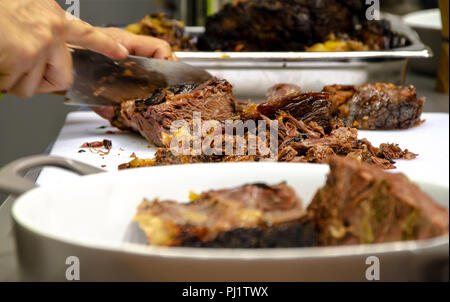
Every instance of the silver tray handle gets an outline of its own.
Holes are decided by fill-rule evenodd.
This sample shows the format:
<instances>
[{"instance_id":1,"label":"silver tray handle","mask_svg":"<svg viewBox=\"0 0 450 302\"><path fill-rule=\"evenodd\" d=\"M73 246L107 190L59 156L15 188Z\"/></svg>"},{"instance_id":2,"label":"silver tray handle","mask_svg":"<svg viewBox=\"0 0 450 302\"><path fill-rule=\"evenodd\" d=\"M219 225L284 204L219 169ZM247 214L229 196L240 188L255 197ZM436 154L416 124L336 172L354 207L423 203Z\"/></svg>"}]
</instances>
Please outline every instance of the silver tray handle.
<instances>
[{"instance_id":1,"label":"silver tray handle","mask_svg":"<svg viewBox=\"0 0 450 302\"><path fill-rule=\"evenodd\" d=\"M104 172L104 170L73 160L65 158L45 155L39 155L22 158L12 162L4 167L0 169L0 192L9 193L18 196L36 187L36 184L32 181L25 178L23 174L32 169L48 166L57 167L70 171L80 175L89 175Z\"/></svg>"}]
</instances>

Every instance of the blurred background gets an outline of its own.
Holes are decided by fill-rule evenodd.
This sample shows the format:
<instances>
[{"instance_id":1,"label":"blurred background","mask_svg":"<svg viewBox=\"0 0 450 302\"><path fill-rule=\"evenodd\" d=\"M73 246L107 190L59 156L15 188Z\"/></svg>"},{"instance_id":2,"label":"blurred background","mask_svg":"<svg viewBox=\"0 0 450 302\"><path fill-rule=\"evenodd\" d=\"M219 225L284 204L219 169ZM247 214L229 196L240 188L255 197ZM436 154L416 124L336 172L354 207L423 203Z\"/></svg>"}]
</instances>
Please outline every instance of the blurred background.
<instances>
[{"instance_id":1,"label":"blurred background","mask_svg":"<svg viewBox=\"0 0 450 302\"><path fill-rule=\"evenodd\" d=\"M57 136L67 114L76 108L65 106L61 97L42 95L26 100L11 96L5 96L0 101L0 167L15 159L25 156L45 152ZM155 12L164 12L171 17L183 20L188 25L203 25L207 15L211 14L218 10L224 3L233 1L209 0L120 0L81 0L80 12L82 19L94 25L124 25L138 21L147 14ZM426 9L438 8L438 0L381 0L381 10L403 16L410 13ZM433 93L436 81L436 73L428 74L417 72L421 67L413 67L408 75L407 82L415 84L418 88L419 94L424 95L426 90L428 99L433 99ZM422 39L435 44L435 61L417 62L424 65L438 64L439 53L441 44L440 31L437 37L431 42L429 33L425 29L422 33ZM435 107L432 103L427 105L429 111L448 111L448 103ZM65 0L57 0L64 9L68 7ZM440 22L440 17L434 18L435 23ZM416 30L421 31L421 25L418 24ZM0 195L0 204L4 197ZM437 66L431 70L437 71ZM418 68L415 73L413 68Z\"/></svg>"}]
</instances>

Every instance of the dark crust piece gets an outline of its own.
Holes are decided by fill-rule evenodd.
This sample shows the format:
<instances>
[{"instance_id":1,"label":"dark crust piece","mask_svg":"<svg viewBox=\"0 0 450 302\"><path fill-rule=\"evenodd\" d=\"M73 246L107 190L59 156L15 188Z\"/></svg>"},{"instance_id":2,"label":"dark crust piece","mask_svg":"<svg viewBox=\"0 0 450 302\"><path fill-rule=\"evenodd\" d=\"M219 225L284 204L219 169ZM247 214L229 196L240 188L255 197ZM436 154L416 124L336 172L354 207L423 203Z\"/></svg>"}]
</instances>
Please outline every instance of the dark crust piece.
<instances>
[{"instance_id":1,"label":"dark crust piece","mask_svg":"<svg viewBox=\"0 0 450 302\"><path fill-rule=\"evenodd\" d=\"M314 223L301 219L297 221L278 225L270 228L264 227L249 229L240 228L225 232L219 233L215 239L205 242L203 242L196 237L189 237L189 233L184 235L188 237L183 242L183 246L188 247L215 248L283 248L306 247L311 247L316 245L316 236Z\"/></svg>"},{"instance_id":2,"label":"dark crust piece","mask_svg":"<svg viewBox=\"0 0 450 302\"><path fill-rule=\"evenodd\" d=\"M383 20L375 21L375 20L363 22L361 28L357 30L356 35L357 39L361 41L371 49L377 51L382 50L399 48L404 47L411 45L411 41L403 35L399 34L393 32L391 28L391 23L387 20L381 19Z\"/></svg>"},{"instance_id":3,"label":"dark crust piece","mask_svg":"<svg viewBox=\"0 0 450 302\"><path fill-rule=\"evenodd\" d=\"M280 110L287 113L296 119L305 123L314 122L324 128L325 132L329 133L332 126L331 102L329 100L329 95L326 93L310 93L294 92L292 93L271 99L258 105L257 110L260 114L269 118L273 119Z\"/></svg>"},{"instance_id":4,"label":"dark crust piece","mask_svg":"<svg viewBox=\"0 0 450 302\"><path fill-rule=\"evenodd\" d=\"M229 248L265 248L313 246L315 241L314 225L302 219L304 213L301 200L297 197L295 191L284 183L279 185L271 186L264 184L245 185L240 187L206 192L199 195L191 203L185 204L168 201L161 202L157 200L152 202L144 201L139 207L135 219L148 238L150 244L170 246Z\"/></svg>"},{"instance_id":5,"label":"dark crust piece","mask_svg":"<svg viewBox=\"0 0 450 302\"><path fill-rule=\"evenodd\" d=\"M324 246L387 242L405 240L425 239L445 234L449 232L449 215L448 210L438 205L416 185L411 182L402 174L389 173L375 167L352 160L334 157L330 161L330 172L325 186L318 191L307 209L308 215L315 222L318 234L318 244Z\"/></svg>"},{"instance_id":6,"label":"dark crust piece","mask_svg":"<svg viewBox=\"0 0 450 302\"><path fill-rule=\"evenodd\" d=\"M424 98L418 99L414 86L397 86L392 84L376 83L359 86L346 86L336 85L324 87L324 91L330 93L330 99L333 104L333 112L347 127L355 127L359 129L371 130L382 129L406 129L421 124L420 118L422 113L424 102Z\"/></svg>"}]
</instances>

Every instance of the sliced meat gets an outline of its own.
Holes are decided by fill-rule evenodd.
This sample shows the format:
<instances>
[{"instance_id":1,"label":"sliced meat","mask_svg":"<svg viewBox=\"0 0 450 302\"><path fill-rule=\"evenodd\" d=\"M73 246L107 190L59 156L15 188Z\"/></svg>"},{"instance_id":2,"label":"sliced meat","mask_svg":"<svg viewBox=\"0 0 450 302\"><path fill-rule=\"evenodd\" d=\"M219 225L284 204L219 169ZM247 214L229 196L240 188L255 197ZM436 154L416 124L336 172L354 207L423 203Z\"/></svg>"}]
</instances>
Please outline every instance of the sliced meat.
<instances>
[{"instance_id":1,"label":"sliced meat","mask_svg":"<svg viewBox=\"0 0 450 302\"><path fill-rule=\"evenodd\" d=\"M333 157L330 161L330 172L325 186L318 191L307 209L308 215L315 223L319 235L318 244L323 246L386 242L406 240L425 239L449 233L449 214L448 210L436 204L430 196L425 193L416 185L409 181L407 177L402 174L389 173L373 166L348 159Z\"/></svg>"},{"instance_id":2,"label":"sliced meat","mask_svg":"<svg viewBox=\"0 0 450 302\"><path fill-rule=\"evenodd\" d=\"M270 186L263 184L245 185L237 188L205 192L199 195L191 193L191 203L179 203L172 201L144 201L139 207L135 219L147 236L150 245L237 248L245 248L313 246L315 237L313 225L302 221L303 212L302 203L292 188L283 183L275 186Z\"/></svg>"},{"instance_id":3,"label":"sliced meat","mask_svg":"<svg viewBox=\"0 0 450 302\"><path fill-rule=\"evenodd\" d=\"M118 125L130 128L138 132L148 140L158 146L165 147L169 147L173 135L170 131L173 122L179 120L191 123L195 113L201 113L201 120L211 120L224 121L236 115L236 103L233 97L231 85L227 81L214 78L201 85L182 85L169 87L158 91L146 100L132 101L122 103L120 114L115 116L112 120L114 125Z\"/></svg>"},{"instance_id":4,"label":"sliced meat","mask_svg":"<svg viewBox=\"0 0 450 302\"><path fill-rule=\"evenodd\" d=\"M355 127L366 129L383 129L391 127L407 127L419 123L423 100L416 100L414 87L400 87L390 84L375 84L359 86L327 86L322 93L304 93L297 91L284 94L290 88L283 85L274 88L274 95L279 91L281 96L273 97L261 104L237 103L232 96L231 86L228 82L214 78L201 85L185 85L175 86L160 90L146 100L123 102L121 108L100 113L110 118L112 124L120 128L129 128L140 133L148 140L161 147L153 159L135 159L131 162L120 166L121 169L145 166L213 162L228 162L276 160L278 147L278 161L293 162L324 163L333 155L348 157L387 169L394 169L395 159L414 159L417 155L394 144L382 144L377 148L365 139L358 139L358 133ZM266 122L266 140L255 140L256 134L243 126L242 133L226 133L227 120L254 123L255 126L262 121ZM211 133L201 133L201 147L193 147L193 135L210 120L218 121L222 128L216 141L216 129L214 129L214 141L208 140L203 144ZM171 129L172 123L179 120L187 122L186 128ZM273 137L271 127L275 123L278 128L278 139ZM202 123L191 123L196 113L201 115ZM253 152L257 142L265 141L266 146ZM243 142L244 147L233 142L232 153L226 143L230 141ZM181 145L183 152L172 152ZM213 151L205 155L205 148ZM171 146L172 141L178 144Z\"/></svg>"},{"instance_id":5,"label":"sliced meat","mask_svg":"<svg viewBox=\"0 0 450 302\"><path fill-rule=\"evenodd\" d=\"M422 113L424 102L424 98L418 99L414 86L397 86L392 84L380 83L376 83L359 86L348 86L336 85L324 87L324 91L330 93L330 99L333 104L333 111L336 116L343 121L346 126L369 130L384 129L408 129L421 123L420 117Z\"/></svg>"}]
</instances>

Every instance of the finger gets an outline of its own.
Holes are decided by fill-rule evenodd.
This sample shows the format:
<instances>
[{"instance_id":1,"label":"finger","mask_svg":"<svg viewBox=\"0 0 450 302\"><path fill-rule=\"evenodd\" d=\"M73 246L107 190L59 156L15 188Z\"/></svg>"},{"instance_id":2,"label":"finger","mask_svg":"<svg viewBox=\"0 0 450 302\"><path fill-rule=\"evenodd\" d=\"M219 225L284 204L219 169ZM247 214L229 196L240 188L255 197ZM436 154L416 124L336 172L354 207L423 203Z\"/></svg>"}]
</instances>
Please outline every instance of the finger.
<instances>
[{"instance_id":1,"label":"finger","mask_svg":"<svg viewBox=\"0 0 450 302\"><path fill-rule=\"evenodd\" d=\"M72 58L70 53L64 43L60 42L55 48L53 48L49 55L46 67L47 67L44 75L37 90L38 93L48 93L58 91L62 91L68 89L71 85L73 81L72 66Z\"/></svg>"},{"instance_id":2,"label":"finger","mask_svg":"<svg viewBox=\"0 0 450 302\"><path fill-rule=\"evenodd\" d=\"M160 59L172 59L172 51L170 45L166 41L156 38L148 36L141 35L137 35L117 28L108 28L103 30L104 32L112 37L118 41L126 47L130 53L138 56L147 57L152 57Z\"/></svg>"},{"instance_id":3,"label":"finger","mask_svg":"<svg viewBox=\"0 0 450 302\"><path fill-rule=\"evenodd\" d=\"M119 60L125 59L129 54L128 50L122 45L115 40L94 27L78 19L71 20L65 20L66 42L72 44L83 47L102 54L111 58Z\"/></svg>"},{"instance_id":4,"label":"finger","mask_svg":"<svg viewBox=\"0 0 450 302\"><path fill-rule=\"evenodd\" d=\"M21 77L24 74L20 73L16 73L14 74L7 72L0 72L0 93L2 93L3 94L8 92L16 83Z\"/></svg>"},{"instance_id":5,"label":"finger","mask_svg":"<svg viewBox=\"0 0 450 302\"><path fill-rule=\"evenodd\" d=\"M166 43L160 43L157 48L153 56L154 58L166 60L172 59L173 60L176 56L174 58L174 54L172 52L170 45L164 41L162 41Z\"/></svg>"},{"instance_id":6,"label":"finger","mask_svg":"<svg viewBox=\"0 0 450 302\"><path fill-rule=\"evenodd\" d=\"M46 62L45 58L40 59L36 65L18 81L14 87L10 89L9 93L25 98L30 98L36 93L37 89L41 82L46 68Z\"/></svg>"},{"instance_id":7,"label":"finger","mask_svg":"<svg viewBox=\"0 0 450 302\"><path fill-rule=\"evenodd\" d=\"M3 93L9 92L24 76L25 74L35 66L38 58L35 53L31 50L33 48L30 46L30 50L20 49L16 50L15 57L11 58L4 58L5 61L1 64L0 75L0 92ZM0 53L1 58L2 53Z\"/></svg>"},{"instance_id":8,"label":"finger","mask_svg":"<svg viewBox=\"0 0 450 302\"><path fill-rule=\"evenodd\" d=\"M153 37L133 35L125 46L132 50L137 56L150 57L167 60L172 58L172 51L170 46L167 42Z\"/></svg>"}]
</instances>

